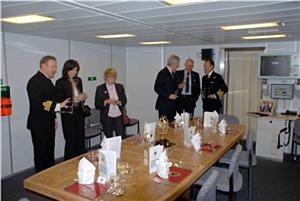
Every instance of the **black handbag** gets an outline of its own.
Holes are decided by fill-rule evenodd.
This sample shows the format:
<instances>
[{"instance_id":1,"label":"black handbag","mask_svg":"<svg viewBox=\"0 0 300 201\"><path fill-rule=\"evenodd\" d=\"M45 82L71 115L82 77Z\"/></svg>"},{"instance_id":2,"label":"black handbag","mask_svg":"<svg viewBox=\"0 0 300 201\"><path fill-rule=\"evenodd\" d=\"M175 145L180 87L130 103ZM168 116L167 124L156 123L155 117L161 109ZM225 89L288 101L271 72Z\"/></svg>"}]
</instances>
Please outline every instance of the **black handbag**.
<instances>
[{"instance_id":1,"label":"black handbag","mask_svg":"<svg viewBox=\"0 0 300 201\"><path fill-rule=\"evenodd\" d=\"M88 105L84 105L82 106L84 117L89 117L91 114L91 109Z\"/></svg>"}]
</instances>

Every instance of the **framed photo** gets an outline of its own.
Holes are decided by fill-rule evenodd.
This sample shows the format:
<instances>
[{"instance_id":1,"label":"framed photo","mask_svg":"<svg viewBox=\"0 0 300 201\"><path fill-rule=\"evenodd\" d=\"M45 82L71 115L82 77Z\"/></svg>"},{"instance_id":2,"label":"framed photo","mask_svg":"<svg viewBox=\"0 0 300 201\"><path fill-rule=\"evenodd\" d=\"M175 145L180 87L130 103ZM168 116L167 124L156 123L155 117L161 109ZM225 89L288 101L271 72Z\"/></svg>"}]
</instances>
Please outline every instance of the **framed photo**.
<instances>
[{"instance_id":1,"label":"framed photo","mask_svg":"<svg viewBox=\"0 0 300 201\"><path fill-rule=\"evenodd\" d=\"M275 108L275 101L271 100L265 100L263 99L259 101L259 107L258 109L259 113L264 114L268 114L266 115L272 116L274 114Z\"/></svg>"}]
</instances>

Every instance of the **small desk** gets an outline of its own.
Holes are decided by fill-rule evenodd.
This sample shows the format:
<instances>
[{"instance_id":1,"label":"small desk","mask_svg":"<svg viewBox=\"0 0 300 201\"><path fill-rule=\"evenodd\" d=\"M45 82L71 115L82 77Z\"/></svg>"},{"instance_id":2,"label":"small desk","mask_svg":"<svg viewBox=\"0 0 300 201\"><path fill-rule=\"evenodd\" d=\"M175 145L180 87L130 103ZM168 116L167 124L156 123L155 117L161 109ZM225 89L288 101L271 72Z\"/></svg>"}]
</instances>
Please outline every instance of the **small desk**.
<instances>
[{"instance_id":1,"label":"small desk","mask_svg":"<svg viewBox=\"0 0 300 201\"><path fill-rule=\"evenodd\" d=\"M266 116L260 117L260 116L247 113L247 115L252 116L257 118L258 122L257 126L256 155L273 159L283 161L283 153L289 153L289 146L290 139L292 132L292 125L291 127L292 122L299 118L298 116L276 114L272 116ZM282 131L282 133L278 132Z\"/></svg>"},{"instance_id":2,"label":"small desk","mask_svg":"<svg viewBox=\"0 0 300 201\"><path fill-rule=\"evenodd\" d=\"M204 141L212 140L222 146L212 153L202 152L197 152L192 148L185 147L183 144L183 133L182 129L175 130L170 128L169 131L164 137L177 144L172 147L169 153L169 158L171 162L182 161L184 167L191 169L192 173L183 179L181 182L174 186L155 183L153 180L154 174L148 174L148 166L143 166L143 148L141 144L134 143L128 138L122 141L121 161L125 161L134 167L134 172L129 178L126 183L126 190L124 195L115 198L114 200L123 201L149 201L155 200L157 201L174 200L187 190L195 181L234 145L242 137L245 132L245 126L241 125L229 125L230 130L227 136L221 136L217 133L212 133L210 129L203 129L201 133ZM72 184L77 177L77 169L78 163L82 156L80 156L57 165L32 176L28 178L24 181L24 187L29 190L39 193L57 200L75 201L80 200L84 201L88 200L77 195L64 191L63 188L68 185ZM96 178L98 175L98 169L97 167ZM158 135L157 138L162 137Z\"/></svg>"}]
</instances>

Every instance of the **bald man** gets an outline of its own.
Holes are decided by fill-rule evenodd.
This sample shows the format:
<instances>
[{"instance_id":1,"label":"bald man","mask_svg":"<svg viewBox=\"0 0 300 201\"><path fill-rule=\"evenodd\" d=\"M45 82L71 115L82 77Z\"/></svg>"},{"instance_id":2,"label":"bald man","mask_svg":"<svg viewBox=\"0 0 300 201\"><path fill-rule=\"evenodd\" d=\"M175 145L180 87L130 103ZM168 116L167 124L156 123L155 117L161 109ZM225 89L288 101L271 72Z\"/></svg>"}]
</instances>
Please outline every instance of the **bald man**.
<instances>
[{"instance_id":1,"label":"bald man","mask_svg":"<svg viewBox=\"0 0 300 201\"><path fill-rule=\"evenodd\" d=\"M193 115L194 114L194 110L196 106L196 103L200 95L200 78L198 73L193 71L194 63L193 59L189 58L185 61L185 68L184 70L176 71L175 76L178 85L180 90L179 91L178 95L179 95L177 103L177 111L180 115L183 112L187 112Z\"/></svg>"}]
</instances>

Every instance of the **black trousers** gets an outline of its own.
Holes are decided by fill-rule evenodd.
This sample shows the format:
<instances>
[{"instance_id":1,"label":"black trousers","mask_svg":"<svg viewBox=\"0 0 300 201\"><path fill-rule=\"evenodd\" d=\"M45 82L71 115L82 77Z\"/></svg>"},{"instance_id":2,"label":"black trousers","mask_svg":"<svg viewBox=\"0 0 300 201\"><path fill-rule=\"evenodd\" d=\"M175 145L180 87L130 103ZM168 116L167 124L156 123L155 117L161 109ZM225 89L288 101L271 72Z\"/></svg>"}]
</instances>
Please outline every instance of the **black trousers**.
<instances>
[{"instance_id":1,"label":"black trousers","mask_svg":"<svg viewBox=\"0 0 300 201\"><path fill-rule=\"evenodd\" d=\"M159 118L163 116L164 116L168 119L169 123L173 122L174 120L174 118L176 114L176 104L174 101L174 104L171 104L167 106L169 107L165 107L158 109L158 111L159 115L158 113Z\"/></svg>"},{"instance_id":2,"label":"black trousers","mask_svg":"<svg viewBox=\"0 0 300 201\"><path fill-rule=\"evenodd\" d=\"M180 114L184 112L182 111L188 112L186 113L194 114L195 104L196 104L195 101L194 97L191 95L180 95L178 99L177 106L177 112Z\"/></svg>"},{"instance_id":3,"label":"black trousers","mask_svg":"<svg viewBox=\"0 0 300 201\"><path fill-rule=\"evenodd\" d=\"M67 160L75 157L84 153L85 153L85 135L84 122L85 120L83 114L82 109L76 106L73 110L73 114L61 114L62 125L65 141L64 160Z\"/></svg>"},{"instance_id":4,"label":"black trousers","mask_svg":"<svg viewBox=\"0 0 300 201\"><path fill-rule=\"evenodd\" d=\"M220 111L220 110L222 106L219 102L219 100L209 99L202 99L203 101L203 113L206 112L211 112L216 111L219 115Z\"/></svg>"},{"instance_id":5,"label":"black trousers","mask_svg":"<svg viewBox=\"0 0 300 201\"><path fill-rule=\"evenodd\" d=\"M113 118L108 116L102 119L103 128L105 136L108 138L113 137L113 130L115 130L116 134L116 136L121 136L123 140L126 136L125 132L125 128L123 124L123 117L121 114L121 116Z\"/></svg>"},{"instance_id":6,"label":"black trousers","mask_svg":"<svg viewBox=\"0 0 300 201\"><path fill-rule=\"evenodd\" d=\"M52 129L38 129L30 130L33 144L34 152L34 156L35 172L39 172L52 166L55 165L54 155L55 139L55 130L54 128Z\"/></svg>"}]
</instances>

